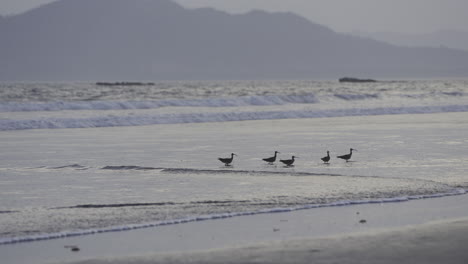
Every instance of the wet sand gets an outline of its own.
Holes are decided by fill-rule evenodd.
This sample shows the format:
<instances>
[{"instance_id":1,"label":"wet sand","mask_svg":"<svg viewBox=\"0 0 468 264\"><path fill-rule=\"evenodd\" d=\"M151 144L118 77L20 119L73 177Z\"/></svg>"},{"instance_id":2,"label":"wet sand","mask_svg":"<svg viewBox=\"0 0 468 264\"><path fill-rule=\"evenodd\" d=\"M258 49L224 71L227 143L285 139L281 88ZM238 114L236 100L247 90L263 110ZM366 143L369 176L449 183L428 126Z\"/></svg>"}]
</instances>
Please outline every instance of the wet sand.
<instances>
[{"instance_id":1,"label":"wet sand","mask_svg":"<svg viewBox=\"0 0 468 264\"><path fill-rule=\"evenodd\" d=\"M267 263L383 263L423 263L427 264L434 263L468 263L468 253L466 246L468 242L468 218L456 220L431 223L417 226L360 234L346 234L325 238L293 240L278 242L257 244L252 246L219 250L189 253L162 254L150 256L132 257L117 259L105 259L86 261L79 263L136 263L140 264L159 263Z\"/></svg>"}]
</instances>

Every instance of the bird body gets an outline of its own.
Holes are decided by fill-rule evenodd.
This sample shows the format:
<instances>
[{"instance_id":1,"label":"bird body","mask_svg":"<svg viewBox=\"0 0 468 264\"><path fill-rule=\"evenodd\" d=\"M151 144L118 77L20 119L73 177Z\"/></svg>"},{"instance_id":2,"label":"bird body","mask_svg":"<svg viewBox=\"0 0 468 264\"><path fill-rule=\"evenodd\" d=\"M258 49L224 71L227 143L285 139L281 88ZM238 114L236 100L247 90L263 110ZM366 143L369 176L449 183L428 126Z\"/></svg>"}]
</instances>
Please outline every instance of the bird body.
<instances>
[{"instance_id":1,"label":"bird body","mask_svg":"<svg viewBox=\"0 0 468 264\"><path fill-rule=\"evenodd\" d=\"M280 160L281 162L288 166L292 166L292 165L294 162L296 157L294 156L292 156L292 159L286 160Z\"/></svg>"},{"instance_id":2,"label":"bird body","mask_svg":"<svg viewBox=\"0 0 468 264\"><path fill-rule=\"evenodd\" d=\"M229 158L218 158L221 162L225 164L225 166L230 166L230 163L232 163L234 156L238 156L236 154L232 153L231 152L231 157Z\"/></svg>"},{"instance_id":3,"label":"bird body","mask_svg":"<svg viewBox=\"0 0 468 264\"><path fill-rule=\"evenodd\" d=\"M326 156L320 159L325 163L328 163L330 160L329 150L328 152L327 150L327 156Z\"/></svg>"},{"instance_id":4,"label":"bird body","mask_svg":"<svg viewBox=\"0 0 468 264\"><path fill-rule=\"evenodd\" d=\"M264 161L270 163L268 164L273 164L276 160L277 154L280 152L276 151L275 152L273 157L265 158L263 159Z\"/></svg>"},{"instance_id":5,"label":"bird body","mask_svg":"<svg viewBox=\"0 0 468 264\"><path fill-rule=\"evenodd\" d=\"M336 157L342 159L346 160L347 163L349 159L351 159L352 154L353 150L356 151L358 150L356 150L351 148L350 151L350 153L345 155L338 156Z\"/></svg>"}]
</instances>

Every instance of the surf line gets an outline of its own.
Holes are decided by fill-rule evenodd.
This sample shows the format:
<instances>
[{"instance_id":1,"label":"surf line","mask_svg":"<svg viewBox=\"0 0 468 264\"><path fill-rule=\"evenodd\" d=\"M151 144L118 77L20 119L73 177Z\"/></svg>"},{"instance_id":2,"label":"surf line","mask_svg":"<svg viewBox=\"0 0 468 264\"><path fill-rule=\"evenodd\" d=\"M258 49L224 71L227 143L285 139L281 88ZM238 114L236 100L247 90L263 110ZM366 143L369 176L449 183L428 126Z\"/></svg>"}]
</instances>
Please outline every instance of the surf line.
<instances>
[{"instance_id":1,"label":"surf line","mask_svg":"<svg viewBox=\"0 0 468 264\"><path fill-rule=\"evenodd\" d=\"M201 221L221 219L243 216L274 213L283 213L310 209L330 207L336 207L356 205L367 204L394 203L416 200L461 195L466 194L468 190L462 189L455 189L450 192L425 195L418 195L403 197L376 199L367 200L343 201L325 204L311 204L298 207L286 208L274 208L248 212L242 212L226 213L210 215L205 215L189 218L178 219L137 224L133 224L122 226L116 226L99 229L82 230L72 231L67 231L55 233L23 237L17 237L0 239L0 245L4 245L20 243L31 242L55 239L105 233L127 231L146 228L151 228L161 226L181 224Z\"/></svg>"}]
</instances>

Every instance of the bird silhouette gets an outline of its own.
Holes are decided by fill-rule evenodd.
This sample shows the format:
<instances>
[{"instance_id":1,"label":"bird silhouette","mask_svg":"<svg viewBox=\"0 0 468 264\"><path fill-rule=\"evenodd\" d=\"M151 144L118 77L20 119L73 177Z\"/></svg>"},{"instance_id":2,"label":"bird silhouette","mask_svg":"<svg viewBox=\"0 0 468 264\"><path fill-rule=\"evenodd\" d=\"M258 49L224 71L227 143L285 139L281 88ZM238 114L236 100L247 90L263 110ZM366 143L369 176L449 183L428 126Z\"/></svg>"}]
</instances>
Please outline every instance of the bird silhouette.
<instances>
[{"instance_id":1,"label":"bird silhouette","mask_svg":"<svg viewBox=\"0 0 468 264\"><path fill-rule=\"evenodd\" d=\"M229 158L218 158L221 162L225 164L225 166L230 166L230 163L232 163L234 156L238 156L236 154L232 153L231 152L231 157Z\"/></svg>"},{"instance_id":2,"label":"bird silhouette","mask_svg":"<svg viewBox=\"0 0 468 264\"><path fill-rule=\"evenodd\" d=\"M281 162L288 166L292 166L292 165L297 157L293 156L292 155L292 159L286 160L280 160Z\"/></svg>"},{"instance_id":3,"label":"bird silhouette","mask_svg":"<svg viewBox=\"0 0 468 264\"><path fill-rule=\"evenodd\" d=\"M264 161L270 163L268 164L273 164L276 160L277 154L281 153L277 151L276 150L273 157L265 158L263 159Z\"/></svg>"},{"instance_id":4,"label":"bird silhouette","mask_svg":"<svg viewBox=\"0 0 468 264\"><path fill-rule=\"evenodd\" d=\"M351 160L352 152L354 151L358 151L355 149L351 148L350 151L350 153L345 155L338 156L336 157L342 159L346 160L347 163L350 158Z\"/></svg>"},{"instance_id":5,"label":"bird silhouette","mask_svg":"<svg viewBox=\"0 0 468 264\"><path fill-rule=\"evenodd\" d=\"M328 163L330 160L329 150L328 152L327 150L327 156L326 156L320 159L325 163Z\"/></svg>"}]
</instances>

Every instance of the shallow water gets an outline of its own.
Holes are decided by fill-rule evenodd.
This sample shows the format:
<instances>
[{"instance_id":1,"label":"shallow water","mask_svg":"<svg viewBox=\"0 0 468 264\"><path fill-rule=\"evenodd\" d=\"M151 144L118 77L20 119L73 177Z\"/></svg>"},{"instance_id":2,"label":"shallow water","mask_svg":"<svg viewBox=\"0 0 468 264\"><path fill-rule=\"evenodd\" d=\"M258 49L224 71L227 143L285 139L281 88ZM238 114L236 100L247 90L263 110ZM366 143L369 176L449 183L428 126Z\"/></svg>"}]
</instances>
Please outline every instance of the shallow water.
<instances>
[{"instance_id":1,"label":"shallow water","mask_svg":"<svg viewBox=\"0 0 468 264\"><path fill-rule=\"evenodd\" d=\"M116 129L33 130L9 134L8 144L4 144L3 161L11 167L1 169L2 181L1 228L5 243L12 240L7 237L23 237L67 231L78 234L83 230L99 230L117 226L124 227L133 224L143 224L243 212L290 210L314 205L389 201L460 193L468 184L467 173L468 155L465 151L468 140L464 132L468 127L462 120L466 120L466 113L438 114L418 116L420 124L408 123L414 116L390 116L359 118L341 118L325 120L287 120L151 126ZM271 149L281 150L280 158L287 158L291 155L299 156L294 167L267 164L260 159L271 155ZM348 163L333 157L337 151L348 152L341 145L352 146L359 150ZM217 160L217 156L227 156L230 150L238 154L231 167L225 167ZM320 158L326 145L332 152L331 164L322 164ZM430 129L430 135L421 138L418 131ZM462 143L453 145L455 138ZM267 130L273 135L264 137ZM304 138L311 138L305 145ZM437 152L425 152L437 148ZM390 128L399 126L398 130Z\"/></svg>"}]
</instances>

